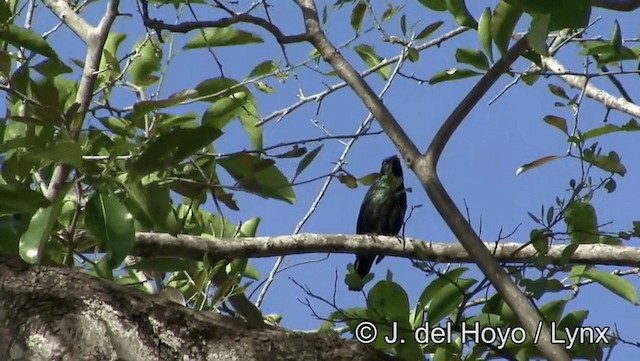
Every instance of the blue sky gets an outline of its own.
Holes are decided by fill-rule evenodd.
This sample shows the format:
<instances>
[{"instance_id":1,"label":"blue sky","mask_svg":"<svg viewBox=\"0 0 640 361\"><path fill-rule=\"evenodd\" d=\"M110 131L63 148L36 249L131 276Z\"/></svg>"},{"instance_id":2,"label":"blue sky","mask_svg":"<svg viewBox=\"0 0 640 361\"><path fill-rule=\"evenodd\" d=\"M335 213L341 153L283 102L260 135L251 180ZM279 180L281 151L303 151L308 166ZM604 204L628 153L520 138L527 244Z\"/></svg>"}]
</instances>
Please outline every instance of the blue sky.
<instances>
[{"instance_id":1,"label":"blue sky","mask_svg":"<svg viewBox=\"0 0 640 361\"><path fill-rule=\"evenodd\" d=\"M559 99L548 91L547 84L562 85L570 96L578 93L557 79L541 79L532 87L520 83L509 90L490 107L487 103L513 79L504 75L467 118L448 145L440 162L439 172L446 188L461 210L466 200L476 231L481 220L483 241L495 241L501 229L507 234L520 225L510 241L524 242L535 225L526 213L539 214L540 205L552 205L556 196L567 197L569 179L579 177L579 161L564 158L516 177L515 170L523 164L546 155L565 154L567 147L565 136L541 120L548 114L574 119L570 109L553 106ZM362 294L348 292L343 282L347 263L353 262L354 255L315 255L287 256L284 267L316 259L323 261L293 267L279 274L266 296L263 312L282 314L284 325L293 329L308 330L317 328L320 323L300 301L306 296L290 279L310 287L314 293L331 300L337 284L336 301L340 307L364 306ZM383 101L421 150L425 149L443 121L479 78L431 85L400 78L391 87ZM279 122L271 121L264 126L264 146L292 140L324 136L323 132L312 124L312 119L335 135L352 134L367 115L366 108L348 88L343 88L323 100L318 112L316 103L310 103L292 113ZM601 137L598 142L604 149L617 151L628 171L624 178L617 178L618 188L613 194L597 193L593 201L600 224L612 222L606 230L627 230L638 217L637 207L640 161L635 133L618 133ZM296 187L297 202L293 205L244 194L237 195L240 212L224 209L224 215L235 223L255 217L263 218L257 233L262 236L291 234L317 195L323 180ZM366 187L352 190L334 180L325 196L301 231L311 233L354 233L358 212ZM582 288L576 300L570 302L567 311L589 309L588 325L617 325L622 336L636 342L640 326L626 321L637 308L597 284ZM311 69L301 68L283 84L271 78L265 81L276 89L272 95L254 90L262 117L296 102L300 90L307 96L325 89L326 84L340 83L339 78L322 76ZM421 205L406 225L405 234L414 238L437 242L451 243L457 241L433 207L415 176L405 167L405 185L414 189L408 196L409 206ZM258 33L266 42L246 47L230 47L213 49L224 67L225 76L241 80L263 60L282 60L281 51L269 34L256 27L244 25L240 28ZM205 49L177 53L170 65L161 94L165 97L176 91L194 86L204 79L221 76L212 56ZM408 63L402 73L426 79L444 69L458 66L453 55L457 47L479 48L476 32L470 31L438 47L421 52L419 63ZM397 152L385 134L359 139L347 157L345 169L357 177L377 171L383 158ZM433 280L412 267L409 260L388 258L373 268L378 281L391 269L395 280L404 286L413 305L423 289ZM616 18L620 23L624 38L637 37L637 15L594 9L592 20L602 17L586 35L610 37ZM415 32L438 19L445 23L430 39L458 27L447 13L434 13L414 1L407 1L405 11L408 26L418 21ZM122 1L121 11L134 17L118 17L115 30L130 34L121 48L121 58L142 35L144 30L133 2ZM299 180L310 179L329 172L344 149L340 142L331 139ZM355 35L349 24L350 5L338 11L330 10L327 34L336 46L350 39ZM289 35L303 31L301 15L289 2L279 2L271 10L272 19ZM84 59L84 48L76 36L63 29L50 36L53 46L67 62L72 58ZM232 123L215 145L219 153L236 151L251 147L239 124ZM586 98L580 110L580 130L601 126L606 111L601 105ZM401 48L380 41L380 34L373 30L352 44L372 44L381 57L395 57ZM582 69L577 47L567 46L557 57L566 67L576 72ZM305 60L312 47L308 44L287 45L287 53L294 64ZM56 23L44 9L40 9L33 27L41 33ZM627 75L621 79L634 100L638 101L640 86L637 75ZM268 258L251 261L265 278L276 259ZM469 1L470 12L477 18L485 6L495 6L493 1ZM288 176L293 176L298 159L278 161L279 168ZM341 51L360 72L367 68L352 50ZM616 352L616 359L640 354L636 348L621 345ZM170 7L152 11L153 16L172 22L175 17ZM608 117L608 124L622 125L631 117L614 111ZM391 35L402 36L397 16L384 26ZM593 80L593 84L618 96L610 82L601 77ZM88 13L95 25L103 9L103 4L91 5ZM385 83L374 73L366 79L377 93ZM205 111L205 103L176 108L176 112ZM132 95L120 91L116 99L121 105L132 103ZM321 303L310 301L319 315L327 315L331 310ZM175 50L197 33L193 32L176 38ZM517 30L526 31L529 22L521 20ZM515 68L525 70L529 63L518 61ZM594 180L607 174L594 170ZM198 18L202 20L212 16L203 11ZM479 277L479 272L473 268L468 275ZM186 11L181 20L193 20ZM381 14L384 5L377 4L377 13ZM320 64L319 69L329 71L327 64ZM638 245L638 241L629 241L628 245ZM568 292L553 297L568 297ZM629 279L636 285L638 277Z\"/></svg>"}]
</instances>

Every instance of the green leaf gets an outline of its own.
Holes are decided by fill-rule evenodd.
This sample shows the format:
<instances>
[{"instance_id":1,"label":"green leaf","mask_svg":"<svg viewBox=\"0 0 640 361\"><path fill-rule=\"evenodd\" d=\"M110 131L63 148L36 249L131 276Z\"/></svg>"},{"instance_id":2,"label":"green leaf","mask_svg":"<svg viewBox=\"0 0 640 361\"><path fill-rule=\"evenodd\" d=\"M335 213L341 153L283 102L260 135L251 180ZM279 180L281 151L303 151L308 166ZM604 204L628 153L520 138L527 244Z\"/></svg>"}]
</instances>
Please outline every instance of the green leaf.
<instances>
[{"instance_id":1,"label":"green leaf","mask_svg":"<svg viewBox=\"0 0 640 361\"><path fill-rule=\"evenodd\" d=\"M600 55L597 62L598 67L612 63L620 62L626 60L638 60L638 55L634 51L624 46L622 46L620 50L616 51L607 44L609 47L606 52Z\"/></svg>"},{"instance_id":2,"label":"green leaf","mask_svg":"<svg viewBox=\"0 0 640 361\"><path fill-rule=\"evenodd\" d=\"M51 59L59 60L58 55L43 37L31 30L11 24L5 24L0 27L0 40L4 41L18 48L22 47Z\"/></svg>"},{"instance_id":3,"label":"green leaf","mask_svg":"<svg viewBox=\"0 0 640 361\"><path fill-rule=\"evenodd\" d=\"M589 23L591 12L591 4L590 0L555 0L551 2L552 6L549 8L551 15L551 19L549 25L549 31L557 31L567 28L574 29L585 28Z\"/></svg>"},{"instance_id":4,"label":"green leaf","mask_svg":"<svg viewBox=\"0 0 640 361\"><path fill-rule=\"evenodd\" d=\"M243 277L244 277L255 280L260 280L261 277L260 274L256 268L249 264L248 264L243 273Z\"/></svg>"},{"instance_id":5,"label":"green leaf","mask_svg":"<svg viewBox=\"0 0 640 361\"><path fill-rule=\"evenodd\" d=\"M29 225L29 218L27 214L15 213L17 214L5 215L0 215L0 241L0 252L9 255L19 255L19 249L20 237L27 229Z\"/></svg>"},{"instance_id":6,"label":"green leaf","mask_svg":"<svg viewBox=\"0 0 640 361\"><path fill-rule=\"evenodd\" d=\"M328 18L328 9L326 5L323 6L322 15L322 23L324 26L327 22Z\"/></svg>"},{"instance_id":7,"label":"green leaf","mask_svg":"<svg viewBox=\"0 0 640 361\"><path fill-rule=\"evenodd\" d=\"M262 150L263 140L262 128L258 126L260 120L257 115L258 111L255 99L246 87L237 87L233 93L225 91L237 82L220 79L213 79L205 83L199 84L200 91L218 93L223 94L216 97L215 103L203 114L202 123L206 125L221 129L225 127L230 121L237 117L240 121L252 144L255 150Z\"/></svg>"},{"instance_id":8,"label":"green leaf","mask_svg":"<svg viewBox=\"0 0 640 361\"><path fill-rule=\"evenodd\" d=\"M127 136L133 137L134 133L130 123L126 120L118 117L108 116L110 117L99 117L98 119L103 126L114 133L124 137L129 137Z\"/></svg>"},{"instance_id":9,"label":"green leaf","mask_svg":"<svg viewBox=\"0 0 640 361\"><path fill-rule=\"evenodd\" d=\"M255 66L247 78L254 78L264 76L278 70L278 66L277 63L271 60L266 60Z\"/></svg>"},{"instance_id":10,"label":"green leaf","mask_svg":"<svg viewBox=\"0 0 640 361\"><path fill-rule=\"evenodd\" d=\"M581 139L585 140L601 136L606 134L623 131L640 131L640 126L634 118L622 126L618 126L611 124L607 124L601 127L591 129L585 132L581 135Z\"/></svg>"},{"instance_id":11,"label":"green leaf","mask_svg":"<svg viewBox=\"0 0 640 361\"><path fill-rule=\"evenodd\" d=\"M519 175L527 171L545 164L557 159L562 158L561 156L556 155L552 155L550 156L546 156L525 164L518 168L515 175Z\"/></svg>"},{"instance_id":12,"label":"green leaf","mask_svg":"<svg viewBox=\"0 0 640 361\"><path fill-rule=\"evenodd\" d=\"M619 24L617 20L615 20L614 23L614 29L612 37L610 41L610 44L615 54L621 53L620 52L622 45L622 37Z\"/></svg>"},{"instance_id":13,"label":"green leaf","mask_svg":"<svg viewBox=\"0 0 640 361\"><path fill-rule=\"evenodd\" d=\"M146 39L148 40L142 40L136 44L134 48L139 56L132 58L132 62L127 70L133 84L140 86L148 86L159 80L159 76L152 75L161 69L162 49L153 43L153 41Z\"/></svg>"},{"instance_id":14,"label":"green leaf","mask_svg":"<svg viewBox=\"0 0 640 361\"><path fill-rule=\"evenodd\" d=\"M30 152L29 156L41 159L45 159L53 162L57 162L67 164L75 168L80 168L82 165L82 150L79 143L69 140L62 140L64 141L55 142L50 148L41 150L37 149Z\"/></svg>"},{"instance_id":15,"label":"green leaf","mask_svg":"<svg viewBox=\"0 0 640 361\"><path fill-rule=\"evenodd\" d=\"M273 161L260 158L254 155L239 153L218 160L218 163L238 182L238 186L246 191L263 197L277 199L293 204L295 201L295 195L290 183L284 175L275 166Z\"/></svg>"},{"instance_id":16,"label":"green leaf","mask_svg":"<svg viewBox=\"0 0 640 361\"><path fill-rule=\"evenodd\" d=\"M87 203L85 211L85 225L87 229L106 249L109 259L109 267L116 268L133 249L135 241L135 230L133 217L117 197L111 194L106 194L98 192L91 197Z\"/></svg>"},{"instance_id":17,"label":"green leaf","mask_svg":"<svg viewBox=\"0 0 640 361\"><path fill-rule=\"evenodd\" d=\"M203 236L209 234L214 237L223 238L232 238L236 236L236 225L232 224L226 219L219 216L208 213L203 213L203 222L206 223L205 229L209 229L208 233L204 233Z\"/></svg>"},{"instance_id":18,"label":"green leaf","mask_svg":"<svg viewBox=\"0 0 640 361\"><path fill-rule=\"evenodd\" d=\"M156 182L143 184L138 180L128 179L126 183L122 184L122 188L125 192L121 194L121 201L126 205L128 210L134 215L135 220L139 222L147 231L170 233L178 232L180 226L172 207L172 202L169 191L166 187L161 186Z\"/></svg>"},{"instance_id":19,"label":"green leaf","mask_svg":"<svg viewBox=\"0 0 640 361\"><path fill-rule=\"evenodd\" d=\"M400 337L406 342L401 342L395 347L396 351L396 356L403 360L420 360L424 358L425 354L421 347L412 336L411 332L406 331L404 332L400 332Z\"/></svg>"},{"instance_id":20,"label":"green leaf","mask_svg":"<svg viewBox=\"0 0 640 361\"><path fill-rule=\"evenodd\" d=\"M608 191L606 192L610 193L614 192L617 186L617 185L614 179L610 179L605 183L604 188Z\"/></svg>"},{"instance_id":21,"label":"green leaf","mask_svg":"<svg viewBox=\"0 0 640 361\"><path fill-rule=\"evenodd\" d=\"M53 78L61 74L71 73L73 70L65 64L58 60L51 59L47 59L33 66L33 69L44 76L48 78Z\"/></svg>"},{"instance_id":22,"label":"green leaf","mask_svg":"<svg viewBox=\"0 0 640 361\"><path fill-rule=\"evenodd\" d=\"M523 279L519 282L521 286L525 287L526 292L530 294L534 299L540 299L544 295L549 292L559 292L564 289L564 285L559 281L555 279L548 279L544 277L541 277L535 280L527 279Z\"/></svg>"},{"instance_id":23,"label":"green leaf","mask_svg":"<svg viewBox=\"0 0 640 361\"><path fill-rule=\"evenodd\" d=\"M305 147L299 147L298 145L294 145L291 149L283 153L273 155L273 157L281 159L293 158L297 158L307 154L307 148Z\"/></svg>"},{"instance_id":24,"label":"green leaf","mask_svg":"<svg viewBox=\"0 0 640 361\"><path fill-rule=\"evenodd\" d=\"M311 163L316 157L319 153L324 145L325 144L322 144L317 147L305 155L300 162L297 167L295 172L294 179L296 179Z\"/></svg>"},{"instance_id":25,"label":"green leaf","mask_svg":"<svg viewBox=\"0 0 640 361\"><path fill-rule=\"evenodd\" d=\"M549 30L549 24L551 17L549 14L533 14L529 32L527 33L527 37L528 43L537 53L543 56L548 56L549 54L546 42L547 37Z\"/></svg>"},{"instance_id":26,"label":"green leaf","mask_svg":"<svg viewBox=\"0 0 640 361\"><path fill-rule=\"evenodd\" d=\"M246 102L244 107L238 110L238 117L242 125L244 130L248 137L254 150L262 150L263 146L263 136L262 127L259 126L260 119L258 116L257 106L252 96L250 101Z\"/></svg>"},{"instance_id":27,"label":"green leaf","mask_svg":"<svg viewBox=\"0 0 640 361\"><path fill-rule=\"evenodd\" d=\"M382 22L385 22L389 20L398 12L399 8L393 6L392 4L388 3L387 2L387 6L382 16Z\"/></svg>"},{"instance_id":28,"label":"green leaf","mask_svg":"<svg viewBox=\"0 0 640 361\"><path fill-rule=\"evenodd\" d=\"M353 175L349 174L341 174L336 176L339 181L343 184L347 186L348 188L353 189L357 188L357 180Z\"/></svg>"},{"instance_id":29,"label":"green leaf","mask_svg":"<svg viewBox=\"0 0 640 361\"><path fill-rule=\"evenodd\" d=\"M534 247L540 254L545 255L548 253L549 247L549 241L548 237L544 231L545 230L533 229L530 233L530 241Z\"/></svg>"},{"instance_id":30,"label":"green leaf","mask_svg":"<svg viewBox=\"0 0 640 361\"><path fill-rule=\"evenodd\" d=\"M258 225L260 224L261 218L257 217L256 217L246 221L241 224L240 231L241 237L255 237L256 235Z\"/></svg>"},{"instance_id":31,"label":"green leaf","mask_svg":"<svg viewBox=\"0 0 640 361\"><path fill-rule=\"evenodd\" d=\"M365 186L369 186L375 182L380 176L380 173L375 172L366 175L357 179L358 182Z\"/></svg>"},{"instance_id":32,"label":"green leaf","mask_svg":"<svg viewBox=\"0 0 640 361\"><path fill-rule=\"evenodd\" d=\"M228 96L222 97L215 101L213 105L206 110L202 117L202 124L216 128L222 129L231 122L234 118L238 116L239 112L246 103L250 95L243 91L239 91Z\"/></svg>"},{"instance_id":33,"label":"green leaf","mask_svg":"<svg viewBox=\"0 0 640 361\"><path fill-rule=\"evenodd\" d=\"M418 50L413 47L408 47L407 50L407 57L410 61L415 63L416 62L419 60L419 54Z\"/></svg>"},{"instance_id":34,"label":"green leaf","mask_svg":"<svg viewBox=\"0 0 640 361\"><path fill-rule=\"evenodd\" d=\"M126 38L126 34L113 32L109 32L107 39L103 48L103 55L101 58L98 77L102 79L102 81L113 80L121 71L117 56L119 47Z\"/></svg>"},{"instance_id":35,"label":"green leaf","mask_svg":"<svg viewBox=\"0 0 640 361\"><path fill-rule=\"evenodd\" d=\"M446 0L418 0L419 3L432 10L437 11L446 11L447 9L447 5Z\"/></svg>"},{"instance_id":36,"label":"green leaf","mask_svg":"<svg viewBox=\"0 0 640 361\"><path fill-rule=\"evenodd\" d=\"M446 0L447 9L454 17L457 23L461 26L476 29L478 24L469 11L466 5L465 0Z\"/></svg>"},{"instance_id":37,"label":"green leaf","mask_svg":"<svg viewBox=\"0 0 640 361\"><path fill-rule=\"evenodd\" d=\"M579 275L580 276L593 280L619 296L635 305L638 304L638 297L637 292L633 284L620 276L609 273L592 270L586 270Z\"/></svg>"},{"instance_id":38,"label":"green leaf","mask_svg":"<svg viewBox=\"0 0 640 361\"><path fill-rule=\"evenodd\" d=\"M432 76L429 80L429 84L432 85L443 82L468 78L477 76L483 74L469 69L463 69L451 68L440 72Z\"/></svg>"},{"instance_id":39,"label":"green leaf","mask_svg":"<svg viewBox=\"0 0 640 361\"><path fill-rule=\"evenodd\" d=\"M199 150L210 144L222 134L220 130L216 128L208 126L203 126L195 128L180 128L174 129L150 140L142 153L131 162L131 171L138 176L143 176L155 171L175 166L183 160L192 155Z\"/></svg>"},{"instance_id":40,"label":"green leaf","mask_svg":"<svg viewBox=\"0 0 640 361\"><path fill-rule=\"evenodd\" d=\"M544 305L539 308L540 313L544 318L548 322L554 321L555 323L559 321L566 306L568 300L555 300L548 303Z\"/></svg>"},{"instance_id":41,"label":"green leaf","mask_svg":"<svg viewBox=\"0 0 640 361\"><path fill-rule=\"evenodd\" d=\"M274 92L276 90L265 82L257 81L253 83L256 88L261 91L265 93L270 94Z\"/></svg>"},{"instance_id":42,"label":"green leaf","mask_svg":"<svg viewBox=\"0 0 640 361\"><path fill-rule=\"evenodd\" d=\"M5 214L24 213L33 214L41 208L44 208L50 205L50 202L44 197L42 193L30 189L28 186L19 184L0 184L0 215Z\"/></svg>"},{"instance_id":43,"label":"green leaf","mask_svg":"<svg viewBox=\"0 0 640 361\"><path fill-rule=\"evenodd\" d=\"M365 12L367 8L367 4L364 0L360 0L355 6L352 12L351 17L351 25L353 29L357 32L359 32Z\"/></svg>"},{"instance_id":44,"label":"green leaf","mask_svg":"<svg viewBox=\"0 0 640 361\"><path fill-rule=\"evenodd\" d=\"M376 54L373 47L365 44L361 44L354 47L354 49L361 59L366 63L368 67L373 67L381 63L383 59ZM389 65L387 65L375 71L385 80L388 80L391 72L391 69Z\"/></svg>"},{"instance_id":45,"label":"green leaf","mask_svg":"<svg viewBox=\"0 0 640 361\"><path fill-rule=\"evenodd\" d=\"M423 312L427 311L435 297L440 294L443 289L448 285L452 285L457 282L461 275L468 270L468 268L460 267L461 268L456 268L449 271L440 277L438 277L434 280L424 289L419 298L416 306L416 310L412 323L414 327L420 326Z\"/></svg>"},{"instance_id":46,"label":"green leaf","mask_svg":"<svg viewBox=\"0 0 640 361\"><path fill-rule=\"evenodd\" d=\"M442 26L444 22L442 21L438 21L428 25L416 35L416 40L420 40L425 39L434 32Z\"/></svg>"},{"instance_id":47,"label":"green leaf","mask_svg":"<svg viewBox=\"0 0 640 361\"><path fill-rule=\"evenodd\" d=\"M554 85L552 84L548 84L548 88L552 94L553 94L559 97L563 98L567 100L570 100L565 91L561 86Z\"/></svg>"},{"instance_id":48,"label":"green leaf","mask_svg":"<svg viewBox=\"0 0 640 361\"><path fill-rule=\"evenodd\" d=\"M491 23L491 9L488 7L486 7L481 16L478 23L478 35L480 43L485 53L493 63L493 50L492 46Z\"/></svg>"},{"instance_id":49,"label":"green leaf","mask_svg":"<svg viewBox=\"0 0 640 361\"><path fill-rule=\"evenodd\" d=\"M383 280L377 283L371 289L368 294L367 300L368 314L375 320L385 320L398 322L400 328L409 327L409 302L407 294L400 285L392 281Z\"/></svg>"},{"instance_id":50,"label":"green leaf","mask_svg":"<svg viewBox=\"0 0 640 361\"><path fill-rule=\"evenodd\" d=\"M504 0L500 0L494 11L491 22L491 29L492 37L497 47L502 54L506 53L514 30L517 23L524 11L518 6L509 3Z\"/></svg>"},{"instance_id":51,"label":"green leaf","mask_svg":"<svg viewBox=\"0 0 640 361\"><path fill-rule=\"evenodd\" d=\"M140 127L142 122L137 122L141 119L147 114L151 112L159 109L166 108L179 104L189 99L194 98L196 94L192 94L187 92L181 92L170 95L167 99L153 100L145 100L138 102L133 105L133 110L131 116L131 121L136 124Z\"/></svg>"},{"instance_id":52,"label":"green leaf","mask_svg":"<svg viewBox=\"0 0 640 361\"><path fill-rule=\"evenodd\" d=\"M568 135L568 130L566 122L567 121L563 118L551 115L548 115L543 118L544 122L561 130L564 134Z\"/></svg>"},{"instance_id":53,"label":"green leaf","mask_svg":"<svg viewBox=\"0 0 640 361\"><path fill-rule=\"evenodd\" d=\"M465 296L464 292L474 285L478 281L471 279L460 279L454 284L447 284L439 290L436 297L431 300L431 302L427 308L427 321L431 324L436 324L454 311L458 309Z\"/></svg>"},{"instance_id":54,"label":"green leaf","mask_svg":"<svg viewBox=\"0 0 640 361\"><path fill-rule=\"evenodd\" d=\"M7 23L9 23L14 11L13 11L9 1L2 1L4 2L0 2L0 24ZM13 6L17 3L15 0Z\"/></svg>"},{"instance_id":55,"label":"green leaf","mask_svg":"<svg viewBox=\"0 0 640 361\"><path fill-rule=\"evenodd\" d=\"M486 56L483 52L479 50L463 48L456 49L455 57L457 62L474 66L476 68L483 70L488 70L490 66L488 60Z\"/></svg>"},{"instance_id":56,"label":"green leaf","mask_svg":"<svg viewBox=\"0 0 640 361\"><path fill-rule=\"evenodd\" d=\"M583 153L583 159L597 167L606 171L618 174L622 176L626 175L626 168L621 162L619 155L614 151L610 151L608 155L596 155L586 150Z\"/></svg>"},{"instance_id":57,"label":"green leaf","mask_svg":"<svg viewBox=\"0 0 640 361\"><path fill-rule=\"evenodd\" d=\"M42 259L45 245L52 233L62 209L63 202L68 186L66 186L59 194L58 198L48 207L39 209L33 216L30 221L27 229L20 238L19 245L19 253L22 259L28 263L34 264L40 262Z\"/></svg>"},{"instance_id":58,"label":"green leaf","mask_svg":"<svg viewBox=\"0 0 640 361\"><path fill-rule=\"evenodd\" d=\"M228 78L210 78L199 83L195 88L197 95L192 97L196 97L200 100L211 102L214 102L221 98L226 97L242 92L250 94L250 91L236 80Z\"/></svg>"},{"instance_id":59,"label":"green leaf","mask_svg":"<svg viewBox=\"0 0 640 361\"><path fill-rule=\"evenodd\" d=\"M567 231L570 235L572 243L580 244L599 243L599 233L596 213L594 208L591 204L584 202L572 202L567 208L565 215L565 222L567 225Z\"/></svg>"},{"instance_id":60,"label":"green leaf","mask_svg":"<svg viewBox=\"0 0 640 361\"><path fill-rule=\"evenodd\" d=\"M227 27L225 28L214 28L201 31L187 42L183 49L195 49L211 47L231 46L255 43L264 43L263 39L257 35L247 31L235 29L232 27Z\"/></svg>"},{"instance_id":61,"label":"green leaf","mask_svg":"<svg viewBox=\"0 0 640 361\"><path fill-rule=\"evenodd\" d=\"M4 51L0 51L0 75L6 77L4 78L9 78L11 74L13 58L8 53Z\"/></svg>"},{"instance_id":62,"label":"green leaf","mask_svg":"<svg viewBox=\"0 0 640 361\"><path fill-rule=\"evenodd\" d=\"M560 261L560 265L566 265L569 261L577 249L579 245L578 243L573 243L568 245L563 249L563 250L561 254Z\"/></svg>"},{"instance_id":63,"label":"green leaf","mask_svg":"<svg viewBox=\"0 0 640 361\"><path fill-rule=\"evenodd\" d=\"M509 1L533 16L540 14L547 14L551 16L549 24L549 31L555 31L567 28L573 29L584 28L589 24L589 18L591 15L591 5L589 0L553 0L549 1L531 0L514 0Z\"/></svg>"},{"instance_id":64,"label":"green leaf","mask_svg":"<svg viewBox=\"0 0 640 361\"><path fill-rule=\"evenodd\" d=\"M573 328L577 327L582 326L588 315L590 311L583 310L579 310L567 314L563 318L558 325L559 329L569 328Z\"/></svg>"}]
</instances>

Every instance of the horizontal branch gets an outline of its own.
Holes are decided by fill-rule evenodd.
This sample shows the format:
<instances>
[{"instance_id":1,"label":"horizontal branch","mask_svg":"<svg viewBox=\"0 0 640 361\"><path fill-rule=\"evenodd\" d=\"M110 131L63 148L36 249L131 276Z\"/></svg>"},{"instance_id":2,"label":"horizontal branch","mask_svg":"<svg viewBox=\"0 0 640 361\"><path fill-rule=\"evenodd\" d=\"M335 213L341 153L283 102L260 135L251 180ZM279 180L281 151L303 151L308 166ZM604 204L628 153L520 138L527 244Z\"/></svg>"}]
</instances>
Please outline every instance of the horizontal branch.
<instances>
[{"instance_id":1,"label":"horizontal branch","mask_svg":"<svg viewBox=\"0 0 640 361\"><path fill-rule=\"evenodd\" d=\"M143 21L144 25L154 30L160 35L162 30L180 33L186 33L197 29L220 28L225 28L238 23L249 23L263 28L273 35L280 44L287 44L298 43L308 41L308 35L304 33L292 35L286 35L281 31L279 27L264 19L250 15L246 13L233 14L232 16L215 20L203 21L195 21L183 22L176 24L168 24L161 20L154 19L149 17L145 1L145 7L143 10Z\"/></svg>"},{"instance_id":2,"label":"horizontal branch","mask_svg":"<svg viewBox=\"0 0 640 361\"><path fill-rule=\"evenodd\" d=\"M162 233L137 233L134 253L139 256L148 257L179 257L201 261L207 254L217 258L257 258L310 253L373 253L422 260L452 263L475 263L459 243L442 243L426 242L409 238L400 239L395 237L363 235L328 234L302 234L282 236L226 239L185 235L174 236ZM568 262L574 264L591 264L640 267L640 248L594 244L585 244L578 247ZM484 243L500 262L519 263L529 262L538 253L532 245L524 247L519 243ZM561 255L566 245L550 246L547 256L553 264L559 264Z\"/></svg>"}]
</instances>

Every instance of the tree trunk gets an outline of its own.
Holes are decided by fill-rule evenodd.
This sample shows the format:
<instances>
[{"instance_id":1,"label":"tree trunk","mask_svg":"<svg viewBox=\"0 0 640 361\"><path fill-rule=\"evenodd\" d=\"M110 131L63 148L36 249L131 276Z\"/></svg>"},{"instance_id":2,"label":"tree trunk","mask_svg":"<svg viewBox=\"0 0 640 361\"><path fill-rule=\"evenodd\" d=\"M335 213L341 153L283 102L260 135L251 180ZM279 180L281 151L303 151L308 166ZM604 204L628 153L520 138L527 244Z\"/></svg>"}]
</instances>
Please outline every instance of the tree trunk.
<instances>
[{"instance_id":1,"label":"tree trunk","mask_svg":"<svg viewBox=\"0 0 640 361\"><path fill-rule=\"evenodd\" d=\"M206 312L197 312L165 299L112 283L69 269L27 265L16 258L8 260L0 260L0 360L27 360L31 361L84 360L152 361L165 360L354 360L398 360L389 355L353 341L345 340L332 333L299 333L273 327L251 327L241 320Z\"/></svg>"}]
</instances>

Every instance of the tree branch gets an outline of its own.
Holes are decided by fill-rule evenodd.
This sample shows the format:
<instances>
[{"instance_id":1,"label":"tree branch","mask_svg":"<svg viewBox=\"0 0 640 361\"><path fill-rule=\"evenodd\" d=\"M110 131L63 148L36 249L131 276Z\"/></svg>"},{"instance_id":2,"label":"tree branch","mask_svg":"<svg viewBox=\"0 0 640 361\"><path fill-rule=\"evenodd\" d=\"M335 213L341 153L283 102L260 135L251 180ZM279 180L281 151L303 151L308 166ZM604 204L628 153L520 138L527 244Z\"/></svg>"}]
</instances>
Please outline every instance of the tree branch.
<instances>
[{"instance_id":1,"label":"tree branch","mask_svg":"<svg viewBox=\"0 0 640 361\"><path fill-rule=\"evenodd\" d=\"M84 120L92 98L95 81L101 58L103 48L112 25L118 13L119 0L110 0L107 5L107 9L98 26L94 28L89 26L81 17L77 16L65 1L46 0L45 2L49 8L87 44L87 52L81 80L75 102L79 105L75 114L70 116L68 127L72 137L76 138ZM45 195L50 201L55 200L64 187L71 169L68 164L59 164L54 170L49 186Z\"/></svg>"},{"instance_id":2,"label":"tree branch","mask_svg":"<svg viewBox=\"0 0 640 361\"><path fill-rule=\"evenodd\" d=\"M319 52L325 61L327 61L341 78L352 88L357 96L360 97L366 107L378 121L381 127L399 150L405 161L410 168L416 158L420 156L419 150L399 124L393 115L388 109L380 100L372 89L351 65L345 59L335 47L327 38L321 28L314 2L311 0L299 0L298 3L304 19L306 28L312 44Z\"/></svg>"},{"instance_id":3,"label":"tree branch","mask_svg":"<svg viewBox=\"0 0 640 361\"><path fill-rule=\"evenodd\" d=\"M45 5L62 21L86 44L89 45L89 34L96 29L88 23L69 6L69 2L64 0L44 0Z\"/></svg>"},{"instance_id":4,"label":"tree branch","mask_svg":"<svg viewBox=\"0 0 640 361\"><path fill-rule=\"evenodd\" d=\"M147 1L141 1L143 12L142 16L144 25L155 30L157 34L161 34L162 29L172 32L186 33L195 29L218 28L222 28L239 23L249 23L261 27L273 35L280 44L287 44L304 42L308 40L306 33L294 35L284 35L281 30L270 22L262 18L253 16L247 13L241 13L233 14L229 17L208 21L200 21L184 22L176 24L167 24L161 20L153 19L149 17L148 10L148 5Z\"/></svg>"},{"instance_id":5,"label":"tree branch","mask_svg":"<svg viewBox=\"0 0 640 361\"><path fill-rule=\"evenodd\" d=\"M540 335L538 342L536 346L545 357L551 360L570 360L568 354L560 345L552 343L551 336L548 327L542 327L542 318L526 296L522 293L506 271L498 264L489 250L469 224L446 191L439 179L437 172L437 164L444 148L457 128L462 122L466 116L498 78L508 70L510 66L528 47L525 36L515 43L499 61L494 64L460 103L443 124L432 141L425 155L418 160L413 168L434 205L456 237L468 253L474 256L477 265L494 286L515 314L530 335Z\"/></svg>"},{"instance_id":6,"label":"tree branch","mask_svg":"<svg viewBox=\"0 0 640 361\"><path fill-rule=\"evenodd\" d=\"M258 258L311 253L368 253L446 263L475 263L475 259L458 243L444 243L406 238L400 240L396 237L376 236L373 243L371 235L329 234L299 234L282 236L226 239L185 235L173 235L162 233L142 233L136 233L136 242L133 254L143 257L178 257L200 261L209 255L221 259ZM599 244L584 244L579 246L567 262L571 264L584 264L640 267L640 247L628 247ZM530 263L538 254L534 247L511 242L512 243L483 243L485 248L501 263ZM567 245L550 246L547 255L551 264L560 264L562 252Z\"/></svg>"},{"instance_id":7,"label":"tree branch","mask_svg":"<svg viewBox=\"0 0 640 361\"><path fill-rule=\"evenodd\" d=\"M592 85L587 82L588 78L582 75L574 75L566 74L567 70L562 65L562 64L552 57L542 57L542 63L546 69L555 73L565 82L572 87L580 90L585 89L585 95L603 104L608 108L617 110L626 113L635 117L640 117L640 106L630 102L622 98L615 97L607 92Z\"/></svg>"},{"instance_id":8,"label":"tree branch","mask_svg":"<svg viewBox=\"0 0 640 361\"><path fill-rule=\"evenodd\" d=\"M468 253L472 255L481 270L496 288L516 315L530 335L540 335L539 342L536 346L544 356L551 360L570 360L568 354L560 345L552 343L548 327L540 327L542 319L527 297L520 291L512 279L498 264L457 208L438 179L436 167L442 150L457 127L477 102L495 82L524 51L527 47L526 38L519 40L484 76L444 123L425 155L421 156L417 148L387 108L363 79L330 42L321 29L317 11L313 0L298 0L298 4L302 12L306 29L310 36L310 41L323 57L362 100L365 105L378 120L379 124L398 149L407 164L418 177L434 205Z\"/></svg>"}]
</instances>

